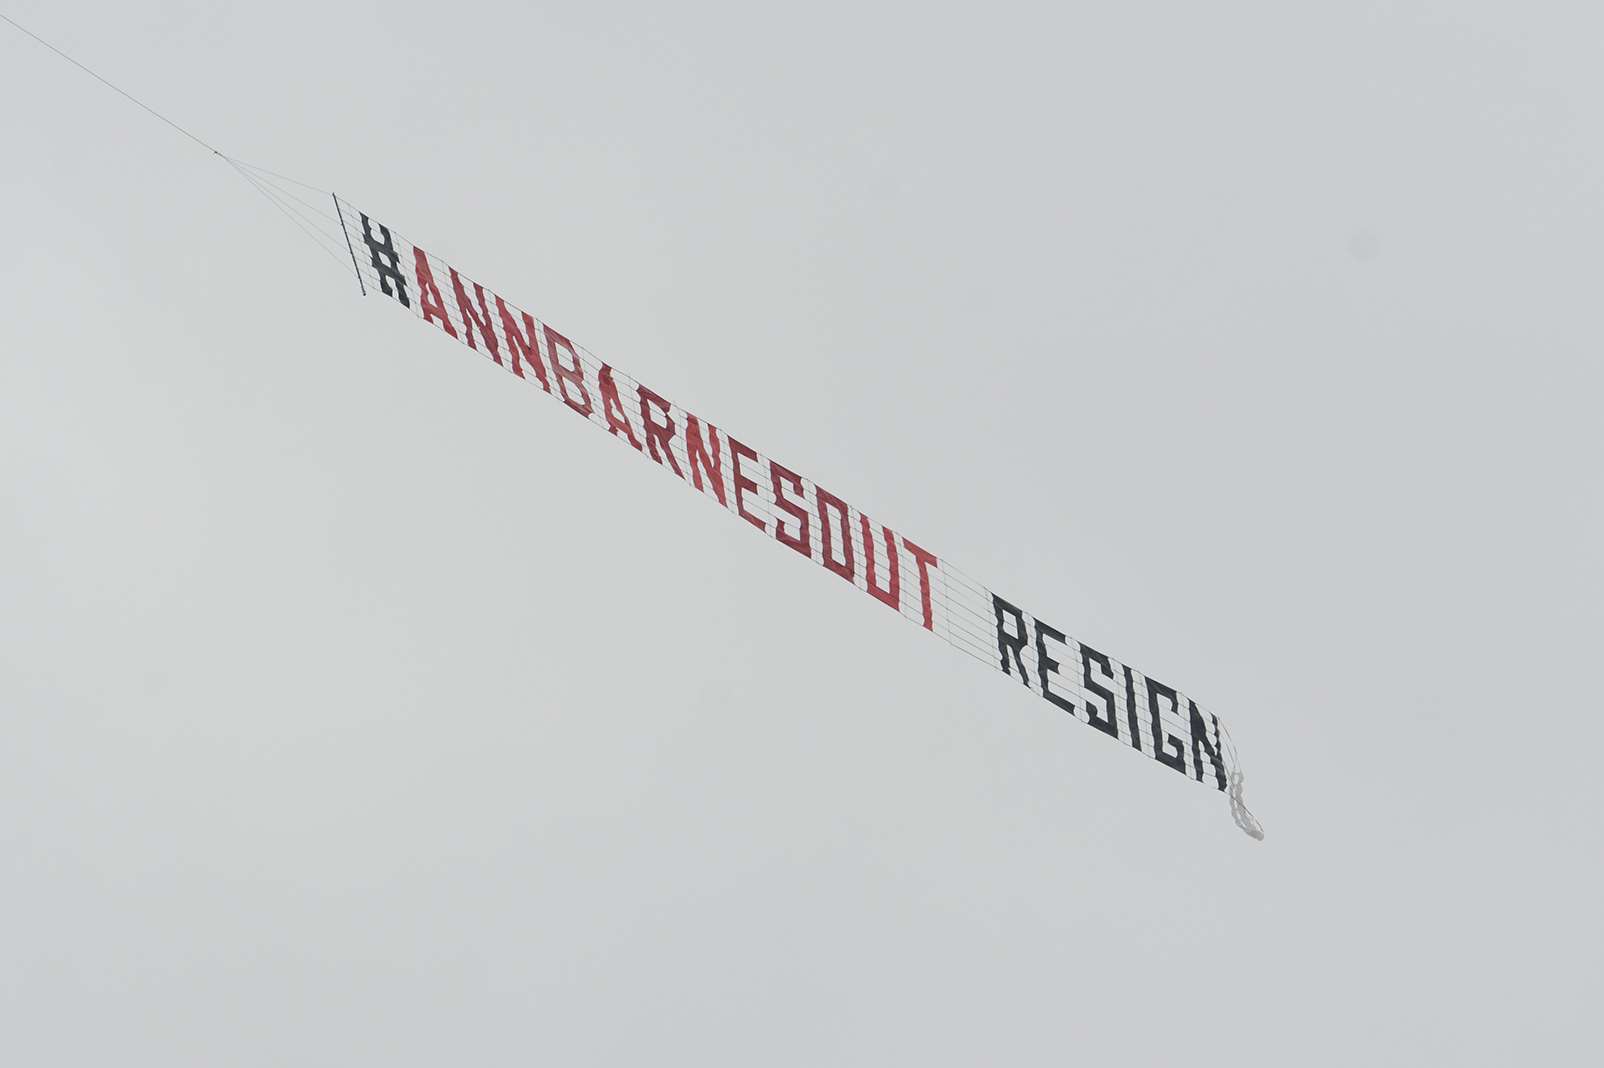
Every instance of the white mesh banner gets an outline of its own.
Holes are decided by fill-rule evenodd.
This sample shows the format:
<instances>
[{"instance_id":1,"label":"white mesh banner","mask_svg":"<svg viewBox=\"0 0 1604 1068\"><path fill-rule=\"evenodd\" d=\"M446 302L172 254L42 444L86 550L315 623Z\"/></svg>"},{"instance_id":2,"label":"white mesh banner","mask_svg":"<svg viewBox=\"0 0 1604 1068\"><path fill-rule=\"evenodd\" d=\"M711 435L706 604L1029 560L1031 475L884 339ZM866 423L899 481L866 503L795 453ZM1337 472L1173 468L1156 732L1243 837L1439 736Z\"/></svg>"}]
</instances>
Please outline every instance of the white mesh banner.
<instances>
[{"instance_id":1,"label":"white mesh banner","mask_svg":"<svg viewBox=\"0 0 1604 1068\"><path fill-rule=\"evenodd\" d=\"M1016 680L1064 712L1176 772L1227 794L1236 823L1257 839L1263 832L1241 801L1241 774L1234 747L1218 719L1182 692L1111 658L1001 597L938 555L785 465L664 397L343 201L338 210L365 291L390 298L667 470L766 537L807 558L957 649Z\"/></svg>"}]
</instances>

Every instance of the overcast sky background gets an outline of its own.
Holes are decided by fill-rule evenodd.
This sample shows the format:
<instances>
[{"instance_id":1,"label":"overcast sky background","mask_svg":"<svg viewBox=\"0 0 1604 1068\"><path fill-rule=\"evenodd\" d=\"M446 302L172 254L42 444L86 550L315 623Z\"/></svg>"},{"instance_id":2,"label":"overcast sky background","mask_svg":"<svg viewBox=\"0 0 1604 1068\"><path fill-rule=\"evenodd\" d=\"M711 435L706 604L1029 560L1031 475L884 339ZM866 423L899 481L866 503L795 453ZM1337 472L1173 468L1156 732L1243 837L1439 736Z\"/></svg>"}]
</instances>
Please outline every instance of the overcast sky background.
<instances>
[{"instance_id":1,"label":"overcast sky background","mask_svg":"<svg viewBox=\"0 0 1604 1068\"><path fill-rule=\"evenodd\" d=\"M1135 757L799 560L435 331L369 297L221 162L2 25L4 239L0 286L0 1047L19 1064L1344 1065L1590 1063L1604 975L1599 462L1604 242L1604 14L1596 3L667 4L5 2L4 11L234 155L339 192L649 384L819 481L1063 628L1205 700L1234 729L1265 843L1241 835L1221 797Z\"/></svg>"}]
</instances>

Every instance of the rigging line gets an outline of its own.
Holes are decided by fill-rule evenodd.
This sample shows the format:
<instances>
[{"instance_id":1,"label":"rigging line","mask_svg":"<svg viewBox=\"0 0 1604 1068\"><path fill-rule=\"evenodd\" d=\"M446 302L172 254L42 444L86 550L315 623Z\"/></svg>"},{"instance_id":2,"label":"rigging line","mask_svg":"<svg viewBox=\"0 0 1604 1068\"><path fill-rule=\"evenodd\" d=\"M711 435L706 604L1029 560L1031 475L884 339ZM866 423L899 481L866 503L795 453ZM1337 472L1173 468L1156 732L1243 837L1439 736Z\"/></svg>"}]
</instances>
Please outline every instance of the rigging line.
<instances>
[{"instance_id":1,"label":"rigging line","mask_svg":"<svg viewBox=\"0 0 1604 1068\"><path fill-rule=\"evenodd\" d=\"M314 222L309 226L296 217L305 214L297 212L294 205L282 201L272 189L252 179L248 179L256 189L268 197L281 212L301 226L302 230L321 244L337 251L339 243L331 230L325 231Z\"/></svg>"},{"instance_id":2,"label":"rigging line","mask_svg":"<svg viewBox=\"0 0 1604 1068\"><path fill-rule=\"evenodd\" d=\"M226 160L230 158L212 145L86 66L6 15L0 12L0 19L86 73L164 123L214 154Z\"/></svg>"},{"instance_id":3,"label":"rigging line","mask_svg":"<svg viewBox=\"0 0 1604 1068\"><path fill-rule=\"evenodd\" d=\"M281 195L301 205L303 209L303 214L314 215L333 227L337 227L341 224L337 216L311 202L267 178L257 175L258 180L274 189Z\"/></svg>"},{"instance_id":4,"label":"rigging line","mask_svg":"<svg viewBox=\"0 0 1604 1068\"><path fill-rule=\"evenodd\" d=\"M338 219L325 208L308 200L303 196L285 187L272 178L278 175L236 159L233 162L246 169L255 172L253 176L266 185L270 186L284 196L304 205L307 209L332 223L337 223ZM329 195L329 191L323 191L319 193L320 198ZM306 183L295 183L301 185L306 185Z\"/></svg>"},{"instance_id":5,"label":"rigging line","mask_svg":"<svg viewBox=\"0 0 1604 1068\"><path fill-rule=\"evenodd\" d=\"M314 210L310 211L300 206L305 203L297 198L292 199L283 189L242 169L235 159L224 157L230 166L255 188L267 195L285 212L305 222L321 238L335 244L339 244L334 235L337 222L325 213L318 213Z\"/></svg>"},{"instance_id":6,"label":"rigging line","mask_svg":"<svg viewBox=\"0 0 1604 1068\"><path fill-rule=\"evenodd\" d=\"M242 160L235 161L254 171L296 184L321 195L329 191L294 178Z\"/></svg>"},{"instance_id":7,"label":"rigging line","mask_svg":"<svg viewBox=\"0 0 1604 1068\"><path fill-rule=\"evenodd\" d=\"M298 198L293 198L279 187L261 179L248 175L259 187L272 193L286 209L298 216L332 244L338 246L339 242L332 236L340 223L332 216L316 209L306 210L296 205L306 203Z\"/></svg>"},{"instance_id":8,"label":"rigging line","mask_svg":"<svg viewBox=\"0 0 1604 1068\"><path fill-rule=\"evenodd\" d=\"M317 242L339 264L337 253L327 247L298 219L293 215L262 185L230 156L52 44L3 13L0 13L0 19L37 43L115 92L230 165L236 172L272 202L276 208ZM306 185L282 175L274 175L288 181ZM324 239L331 239L327 234Z\"/></svg>"},{"instance_id":9,"label":"rigging line","mask_svg":"<svg viewBox=\"0 0 1604 1068\"><path fill-rule=\"evenodd\" d=\"M324 243L327 235L321 236L309 228L298 218L292 214L264 187L258 184L254 178L242 169L235 167L236 171L306 235L313 240L324 253L329 255L343 269L343 265L334 250ZM224 160L234 167L234 162L224 155Z\"/></svg>"}]
</instances>

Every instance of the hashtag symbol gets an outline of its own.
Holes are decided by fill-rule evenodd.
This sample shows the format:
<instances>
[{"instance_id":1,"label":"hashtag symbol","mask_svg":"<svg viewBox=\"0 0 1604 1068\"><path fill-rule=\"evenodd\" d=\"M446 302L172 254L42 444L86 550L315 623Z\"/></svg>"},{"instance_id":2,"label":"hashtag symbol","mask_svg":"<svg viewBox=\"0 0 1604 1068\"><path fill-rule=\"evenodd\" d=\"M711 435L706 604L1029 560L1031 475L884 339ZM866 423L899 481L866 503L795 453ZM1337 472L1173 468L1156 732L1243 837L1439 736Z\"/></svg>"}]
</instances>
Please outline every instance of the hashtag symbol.
<instances>
[{"instance_id":1,"label":"hashtag symbol","mask_svg":"<svg viewBox=\"0 0 1604 1068\"><path fill-rule=\"evenodd\" d=\"M390 230L382 224L377 224L377 228L383 239L374 235L374 226L367 215L362 214L363 241L370 251L372 264L377 273L383 293L394 297L405 307L410 307L405 278L400 272L398 256Z\"/></svg>"}]
</instances>

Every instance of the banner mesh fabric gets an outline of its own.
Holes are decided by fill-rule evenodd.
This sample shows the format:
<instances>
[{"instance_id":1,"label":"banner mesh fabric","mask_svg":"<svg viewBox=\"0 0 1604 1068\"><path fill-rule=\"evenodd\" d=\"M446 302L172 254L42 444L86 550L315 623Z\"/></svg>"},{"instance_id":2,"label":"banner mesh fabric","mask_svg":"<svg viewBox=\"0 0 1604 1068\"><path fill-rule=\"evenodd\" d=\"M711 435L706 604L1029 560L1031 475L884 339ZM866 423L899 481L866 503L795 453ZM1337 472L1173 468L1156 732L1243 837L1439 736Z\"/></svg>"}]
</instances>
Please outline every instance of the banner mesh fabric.
<instances>
[{"instance_id":1,"label":"banner mesh fabric","mask_svg":"<svg viewBox=\"0 0 1604 1068\"><path fill-rule=\"evenodd\" d=\"M1236 824L1257 839L1263 830L1241 802L1242 776L1234 744L1217 718L1185 694L1071 637L986 587L949 561L716 425L684 409L349 204L336 198L341 224L365 292L385 296L662 467L764 536L817 564L968 656L1012 678L1072 717L1174 771L1227 794Z\"/></svg>"}]
</instances>

